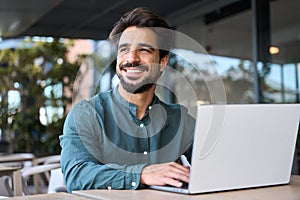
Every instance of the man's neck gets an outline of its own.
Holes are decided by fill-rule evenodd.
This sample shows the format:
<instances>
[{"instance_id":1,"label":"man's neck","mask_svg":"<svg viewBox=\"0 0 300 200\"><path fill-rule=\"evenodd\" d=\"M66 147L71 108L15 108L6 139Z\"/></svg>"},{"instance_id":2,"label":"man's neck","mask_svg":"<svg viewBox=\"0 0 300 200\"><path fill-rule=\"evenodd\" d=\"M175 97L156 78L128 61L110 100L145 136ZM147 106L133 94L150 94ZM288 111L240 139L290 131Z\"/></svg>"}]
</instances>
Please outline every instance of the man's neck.
<instances>
[{"instance_id":1,"label":"man's neck","mask_svg":"<svg viewBox=\"0 0 300 200\"><path fill-rule=\"evenodd\" d=\"M123 85L119 85L118 90L120 95L127 101L137 106L137 109L136 114L139 119L143 119L141 118L145 115L147 107L150 105L153 100L154 93L155 89L155 85L154 85L148 90L144 92L136 94L133 94L126 91L122 86Z\"/></svg>"}]
</instances>

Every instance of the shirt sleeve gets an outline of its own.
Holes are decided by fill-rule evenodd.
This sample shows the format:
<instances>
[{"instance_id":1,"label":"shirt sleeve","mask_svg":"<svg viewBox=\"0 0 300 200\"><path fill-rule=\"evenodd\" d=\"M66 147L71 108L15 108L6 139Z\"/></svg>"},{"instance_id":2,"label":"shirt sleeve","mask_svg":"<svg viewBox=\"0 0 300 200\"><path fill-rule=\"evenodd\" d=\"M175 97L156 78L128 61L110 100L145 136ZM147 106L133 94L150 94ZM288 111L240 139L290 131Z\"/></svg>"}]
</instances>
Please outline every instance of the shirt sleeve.
<instances>
[{"instance_id":1,"label":"shirt sleeve","mask_svg":"<svg viewBox=\"0 0 300 200\"><path fill-rule=\"evenodd\" d=\"M130 166L113 164L104 164L100 162L96 155L100 155L101 154L99 146L101 143L99 136L100 125L95 116L94 109L90 107L87 102L81 102L78 106L74 106L69 113L64 124L63 135L60 136L60 144L62 148L61 155L61 164L67 189L70 193L74 190L95 189L105 188L110 189L137 189L140 184L140 175L142 170L145 165L134 165Z\"/></svg>"}]
</instances>

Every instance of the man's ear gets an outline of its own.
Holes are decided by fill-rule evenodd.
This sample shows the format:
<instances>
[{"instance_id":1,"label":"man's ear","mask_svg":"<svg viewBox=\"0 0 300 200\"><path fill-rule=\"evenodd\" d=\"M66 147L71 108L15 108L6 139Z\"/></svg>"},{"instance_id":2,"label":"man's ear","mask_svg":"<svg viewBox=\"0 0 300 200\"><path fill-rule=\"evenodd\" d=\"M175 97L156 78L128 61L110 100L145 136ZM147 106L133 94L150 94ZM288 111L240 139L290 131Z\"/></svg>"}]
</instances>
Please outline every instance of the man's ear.
<instances>
[{"instance_id":1,"label":"man's ear","mask_svg":"<svg viewBox=\"0 0 300 200\"><path fill-rule=\"evenodd\" d=\"M169 58L169 56L167 55L163 57L160 61L160 71L163 72L167 66Z\"/></svg>"}]
</instances>

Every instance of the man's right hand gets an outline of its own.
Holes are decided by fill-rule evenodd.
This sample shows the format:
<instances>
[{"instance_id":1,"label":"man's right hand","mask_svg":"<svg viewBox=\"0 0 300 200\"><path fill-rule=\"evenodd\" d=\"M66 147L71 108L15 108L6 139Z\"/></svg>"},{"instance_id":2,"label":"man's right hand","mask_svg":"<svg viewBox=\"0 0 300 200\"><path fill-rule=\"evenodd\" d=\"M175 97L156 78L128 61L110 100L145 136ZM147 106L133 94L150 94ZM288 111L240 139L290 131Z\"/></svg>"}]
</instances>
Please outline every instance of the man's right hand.
<instances>
[{"instance_id":1,"label":"man's right hand","mask_svg":"<svg viewBox=\"0 0 300 200\"><path fill-rule=\"evenodd\" d=\"M171 163L156 164L147 166L143 168L141 175L141 184L148 185L169 185L177 187L182 187L183 183L184 182L188 183L189 182L190 172L190 167L181 165L181 164L174 162L169 162Z\"/></svg>"}]
</instances>

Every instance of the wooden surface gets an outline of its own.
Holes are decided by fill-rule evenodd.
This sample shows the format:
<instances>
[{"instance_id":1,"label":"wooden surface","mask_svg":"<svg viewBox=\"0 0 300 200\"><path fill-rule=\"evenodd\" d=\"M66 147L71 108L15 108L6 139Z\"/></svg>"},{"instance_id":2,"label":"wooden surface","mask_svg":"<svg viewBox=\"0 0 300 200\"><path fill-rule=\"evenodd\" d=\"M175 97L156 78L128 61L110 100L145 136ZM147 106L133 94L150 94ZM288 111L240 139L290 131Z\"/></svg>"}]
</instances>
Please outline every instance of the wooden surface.
<instances>
[{"instance_id":1,"label":"wooden surface","mask_svg":"<svg viewBox=\"0 0 300 200\"><path fill-rule=\"evenodd\" d=\"M300 200L300 176L292 176L290 184L286 185L278 186L267 187L254 189L248 189L232 191L193 195L189 195L158 191L146 189L142 190L93 190L75 191L71 194L67 193L57 193L47 194L33 195L20 197L16 197L6 198L9 200L41 200L39 199L48 200L86 200L90 199L113 200Z\"/></svg>"},{"instance_id":2,"label":"wooden surface","mask_svg":"<svg viewBox=\"0 0 300 200\"><path fill-rule=\"evenodd\" d=\"M13 181L14 195L18 195L17 194L18 191L20 195L21 193L22 189L18 182L18 181L20 178L18 173L15 173L19 171L20 167L0 167L0 176L9 176L13 177ZM8 190L10 190L10 188L5 188Z\"/></svg>"},{"instance_id":3,"label":"wooden surface","mask_svg":"<svg viewBox=\"0 0 300 200\"><path fill-rule=\"evenodd\" d=\"M0 165L0 176L12 176L14 171L15 171L19 169L21 168L19 167L1 167Z\"/></svg>"},{"instance_id":4,"label":"wooden surface","mask_svg":"<svg viewBox=\"0 0 300 200\"><path fill-rule=\"evenodd\" d=\"M8 200L89 200L91 199L82 196L74 195L67 193L53 193L49 194L44 194L32 195L19 197L15 197L5 198Z\"/></svg>"},{"instance_id":5,"label":"wooden surface","mask_svg":"<svg viewBox=\"0 0 300 200\"><path fill-rule=\"evenodd\" d=\"M0 163L17 162L32 161L34 159L34 155L30 153L17 153L15 154L5 154L0 155Z\"/></svg>"},{"instance_id":6,"label":"wooden surface","mask_svg":"<svg viewBox=\"0 0 300 200\"><path fill-rule=\"evenodd\" d=\"M192 195L179 194L168 192L157 191L148 189L140 190L94 190L74 191L73 194L81 195L95 199L108 200L120 200L118 199L127 200L216 200L220 199L225 200L300 200L300 176L292 176L290 184L286 185L266 187L253 189L248 189L232 191L212 193Z\"/></svg>"}]
</instances>

